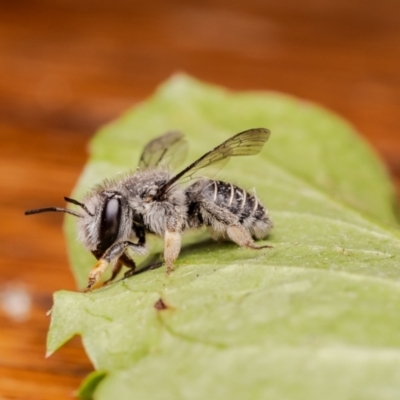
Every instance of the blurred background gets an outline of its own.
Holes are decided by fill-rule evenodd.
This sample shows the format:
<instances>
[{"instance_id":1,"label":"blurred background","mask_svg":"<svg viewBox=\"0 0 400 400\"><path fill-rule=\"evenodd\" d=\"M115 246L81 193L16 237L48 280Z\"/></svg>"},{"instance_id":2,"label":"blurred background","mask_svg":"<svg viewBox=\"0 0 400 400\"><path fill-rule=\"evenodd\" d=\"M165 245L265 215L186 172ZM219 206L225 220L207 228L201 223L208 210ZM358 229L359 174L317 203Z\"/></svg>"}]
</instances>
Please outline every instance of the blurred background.
<instances>
[{"instance_id":1,"label":"blurred background","mask_svg":"<svg viewBox=\"0 0 400 400\"><path fill-rule=\"evenodd\" d=\"M92 368L81 347L79 339L75 339L51 358L44 360L45 342L49 321L45 314L51 308L53 291L63 289L74 290L74 283L68 265L61 225L63 215L49 214L26 221L23 210L48 205L63 204L62 197L70 193L87 157L86 144L97 129L152 93L156 86L175 72L183 71L203 80L222 85L234 90L271 90L283 92L322 104L348 119L384 160L400 194L400 1L384 0L375 3L359 0L291 0L276 2L264 0L175 0L171 1L101 0L3 0L0 5L0 208L0 399L68 399Z\"/></svg>"}]
</instances>

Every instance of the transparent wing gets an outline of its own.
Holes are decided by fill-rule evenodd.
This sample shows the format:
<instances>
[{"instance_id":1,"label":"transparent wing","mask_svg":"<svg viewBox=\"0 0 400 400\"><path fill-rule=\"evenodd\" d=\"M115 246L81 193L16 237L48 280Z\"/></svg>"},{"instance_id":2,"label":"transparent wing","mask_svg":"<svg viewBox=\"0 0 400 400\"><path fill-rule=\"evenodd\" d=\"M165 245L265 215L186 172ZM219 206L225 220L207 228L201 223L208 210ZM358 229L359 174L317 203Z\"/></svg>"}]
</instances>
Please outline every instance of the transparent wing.
<instances>
[{"instance_id":1,"label":"transparent wing","mask_svg":"<svg viewBox=\"0 0 400 400\"><path fill-rule=\"evenodd\" d=\"M205 154L175 176L158 190L157 197L162 196L173 184L179 180L184 180L193 178L198 171L206 167L218 164L219 167L226 164L232 156L245 156L254 155L259 153L270 136L270 130L263 128L259 128L255 129L251 129L237 134Z\"/></svg>"},{"instance_id":2,"label":"transparent wing","mask_svg":"<svg viewBox=\"0 0 400 400\"><path fill-rule=\"evenodd\" d=\"M140 169L145 169L151 167L162 165L169 166L175 168L181 164L186 158L188 149L188 144L181 132L175 131L171 131L152 140L145 146L141 155L138 165Z\"/></svg>"}]
</instances>

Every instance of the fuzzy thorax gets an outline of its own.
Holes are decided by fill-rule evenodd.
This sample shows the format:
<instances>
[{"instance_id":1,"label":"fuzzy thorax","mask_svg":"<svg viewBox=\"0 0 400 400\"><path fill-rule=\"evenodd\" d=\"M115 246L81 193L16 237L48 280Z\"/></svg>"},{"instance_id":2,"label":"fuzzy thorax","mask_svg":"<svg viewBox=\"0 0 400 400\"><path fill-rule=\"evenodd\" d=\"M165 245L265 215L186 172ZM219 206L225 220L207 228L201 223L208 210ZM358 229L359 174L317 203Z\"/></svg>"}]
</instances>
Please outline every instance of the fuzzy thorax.
<instances>
[{"instance_id":1,"label":"fuzzy thorax","mask_svg":"<svg viewBox=\"0 0 400 400\"><path fill-rule=\"evenodd\" d=\"M118 233L114 241L133 240L137 239L133 226L135 222L142 225L147 232L163 236L166 230L181 232L187 212L186 199L184 191L178 185L174 185L168 190L163 199L157 201L153 199L159 188L165 184L171 177L171 173L165 169L154 168L129 174L118 179L106 180L92 189L84 198L84 202L90 213L78 219L78 238L89 251L97 250L100 243L100 234L103 212L109 198L110 194L119 199L121 210L121 216Z\"/></svg>"}]
</instances>

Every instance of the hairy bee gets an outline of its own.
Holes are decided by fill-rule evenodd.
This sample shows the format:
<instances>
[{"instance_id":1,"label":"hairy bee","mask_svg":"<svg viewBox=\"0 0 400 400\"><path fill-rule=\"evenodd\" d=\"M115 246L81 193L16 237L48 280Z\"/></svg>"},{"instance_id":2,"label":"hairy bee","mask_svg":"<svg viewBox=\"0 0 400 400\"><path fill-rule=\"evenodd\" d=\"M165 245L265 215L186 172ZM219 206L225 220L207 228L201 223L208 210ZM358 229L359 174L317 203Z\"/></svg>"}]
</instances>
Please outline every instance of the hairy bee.
<instances>
[{"instance_id":1,"label":"hairy bee","mask_svg":"<svg viewBox=\"0 0 400 400\"><path fill-rule=\"evenodd\" d=\"M109 281L114 279L124 265L129 268L124 277L133 276L136 266L134 261L127 253L128 248L136 254L146 254L146 233L152 233L164 238L164 258L167 274L171 273L181 248L181 235L185 230L207 226L214 237L226 237L241 246L253 249L267 248L272 246L256 246L253 239L261 239L266 237L272 227L272 223L265 208L256 196L230 183L198 176L198 172L206 167L224 164L232 157L258 154L270 135L270 131L263 128L247 130L232 137L202 156L180 172L174 175L166 166L178 161L186 152L187 144L180 132L169 132L149 142L145 147L141 155L137 171L128 175L105 181L89 192L82 202L68 198L64 200L80 207L83 212L55 207L27 210L26 215L52 211L68 213L77 217L78 238L88 250L92 252L98 261L89 273L87 290L91 290L108 266L112 263L112 275ZM189 182L188 186L183 185L184 181Z\"/></svg>"}]
</instances>

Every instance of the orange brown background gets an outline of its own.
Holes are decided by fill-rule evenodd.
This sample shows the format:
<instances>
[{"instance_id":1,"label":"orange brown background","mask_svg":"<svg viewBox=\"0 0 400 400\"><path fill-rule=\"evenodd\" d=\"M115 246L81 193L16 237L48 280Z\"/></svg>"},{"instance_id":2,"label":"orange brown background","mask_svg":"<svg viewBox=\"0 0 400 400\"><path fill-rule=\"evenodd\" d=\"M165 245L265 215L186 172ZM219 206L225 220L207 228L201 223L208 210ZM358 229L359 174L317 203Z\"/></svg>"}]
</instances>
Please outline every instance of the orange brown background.
<instances>
[{"instance_id":1,"label":"orange brown background","mask_svg":"<svg viewBox=\"0 0 400 400\"><path fill-rule=\"evenodd\" d=\"M25 209L48 205L63 204L62 196L69 194L87 157L86 146L89 139L99 127L116 117L128 107L146 98L158 84L175 72L184 71L198 78L236 90L256 89L282 91L323 105L348 118L386 163L400 194L400 2L393 0L375 2L340 0L270 1L262 0L146 1L126 0L33 0L11 1L3 0L0 7L0 293L13 288L21 289L30 296L31 306L23 320L15 320L0 306L0 399L68 399L92 368L81 347L79 339L75 339L51 358L44 360L46 334L49 322L45 315L52 303L52 292L62 289L74 290L74 283L69 269L61 226L63 215L49 214L28 220L22 215Z\"/></svg>"}]
</instances>

